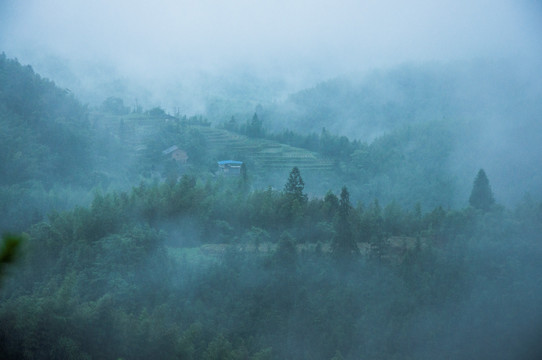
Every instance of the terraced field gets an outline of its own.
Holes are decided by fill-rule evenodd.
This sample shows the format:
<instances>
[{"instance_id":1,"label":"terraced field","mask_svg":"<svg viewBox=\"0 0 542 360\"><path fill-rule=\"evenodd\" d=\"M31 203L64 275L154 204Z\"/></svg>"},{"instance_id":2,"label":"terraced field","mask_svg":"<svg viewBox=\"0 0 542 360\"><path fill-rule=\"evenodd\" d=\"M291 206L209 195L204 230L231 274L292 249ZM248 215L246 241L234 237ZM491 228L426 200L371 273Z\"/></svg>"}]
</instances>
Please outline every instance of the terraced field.
<instances>
[{"instance_id":1,"label":"terraced field","mask_svg":"<svg viewBox=\"0 0 542 360\"><path fill-rule=\"evenodd\" d=\"M261 177L266 178L273 174L279 177L285 177L292 167L296 166L305 174L314 173L321 174L332 171L334 167L334 160L327 159L316 153L302 148L298 148L264 139L255 139L222 129L199 125L188 125L188 127L195 129L205 137L208 154L217 160L237 160L245 162L253 173L258 173ZM95 126L110 133L117 138L122 137L122 143L129 149L129 153L136 157L144 151L149 138L159 136L160 125L166 120L147 117L140 115L117 116L104 114L95 117Z\"/></svg>"},{"instance_id":2,"label":"terraced field","mask_svg":"<svg viewBox=\"0 0 542 360\"><path fill-rule=\"evenodd\" d=\"M290 169L296 165L301 170L314 170L325 171L333 169L333 161L322 157L318 154L301 148L298 148L264 139L252 139L245 136L230 132L226 130L201 126L195 126L206 138L209 148L208 150L216 154L225 154L225 156L233 156L237 157L235 160L245 161L266 169Z\"/></svg>"}]
</instances>

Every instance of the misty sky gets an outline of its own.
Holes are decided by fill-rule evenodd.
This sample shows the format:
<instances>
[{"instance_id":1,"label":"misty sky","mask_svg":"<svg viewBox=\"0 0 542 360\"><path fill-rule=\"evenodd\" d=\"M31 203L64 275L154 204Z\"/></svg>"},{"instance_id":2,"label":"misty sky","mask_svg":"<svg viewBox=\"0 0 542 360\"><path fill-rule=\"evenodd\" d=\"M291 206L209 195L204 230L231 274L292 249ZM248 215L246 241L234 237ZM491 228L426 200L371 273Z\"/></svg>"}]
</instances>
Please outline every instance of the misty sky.
<instances>
[{"instance_id":1,"label":"misty sky","mask_svg":"<svg viewBox=\"0 0 542 360\"><path fill-rule=\"evenodd\" d=\"M348 72L388 66L407 61L453 60L477 57L538 57L541 52L540 37L542 33L541 4L531 1L450 0L430 1L278 0L274 1L164 0L159 1L107 0L80 1L76 0L3 0L0 9L0 50L24 63L30 63L42 56L53 56L67 61L105 64L125 77L165 78L184 72L203 71L211 74L241 68L252 71L286 75L309 73L325 78Z\"/></svg>"}]
</instances>

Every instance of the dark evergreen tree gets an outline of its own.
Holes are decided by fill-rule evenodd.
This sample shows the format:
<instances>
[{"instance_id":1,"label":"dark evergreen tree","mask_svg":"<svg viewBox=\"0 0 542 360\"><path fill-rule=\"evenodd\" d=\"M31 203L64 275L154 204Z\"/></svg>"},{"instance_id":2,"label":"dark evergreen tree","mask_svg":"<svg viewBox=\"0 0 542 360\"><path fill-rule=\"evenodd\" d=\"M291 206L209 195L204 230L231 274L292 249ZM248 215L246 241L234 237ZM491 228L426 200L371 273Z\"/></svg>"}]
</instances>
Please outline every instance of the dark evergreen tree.
<instances>
[{"instance_id":1,"label":"dark evergreen tree","mask_svg":"<svg viewBox=\"0 0 542 360\"><path fill-rule=\"evenodd\" d=\"M474 181L472 191L469 199L469 203L472 207L486 211L490 209L495 202L492 191L490 186L489 181L484 170L480 169Z\"/></svg>"},{"instance_id":2,"label":"dark evergreen tree","mask_svg":"<svg viewBox=\"0 0 542 360\"><path fill-rule=\"evenodd\" d=\"M364 214L364 227L370 243L371 247L371 257L379 261L384 251L384 240L383 225L382 210L378 199L375 199Z\"/></svg>"},{"instance_id":3,"label":"dark evergreen tree","mask_svg":"<svg viewBox=\"0 0 542 360\"><path fill-rule=\"evenodd\" d=\"M339 200L335 194L334 194L330 191L328 191L324 198L323 207L324 214L326 217L328 221L329 221L333 220L338 210L339 206Z\"/></svg>"},{"instance_id":4,"label":"dark evergreen tree","mask_svg":"<svg viewBox=\"0 0 542 360\"><path fill-rule=\"evenodd\" d=\"M262 122L258 117L256 113L255 112L251 120L247 125L247 135L251 137L262 137L263 135L263 131Z\"/></svg>"},{"instance_id":5,"label":"dark evergreen tree","mask_svg":"<svg viewBox=\"0 0 542 360\"><path fill-rule=\"evenodd\" d=\"M241 189L242 190L246 192L249 188L249 181L248 177L247 170L245 163L242 163L240 169L240 173L239 186Z\"/></svg>"},{"instance_id":6,"label":"dark evergreen tree","mask_svg":"<svg viewBox=\"0 0 542 360\"><path fill-rule=\"evenodd\" d=\"M336 223L336 235L332 244L332 249L334 257L339 260L350 260L359 255L359 249L354 239L352 228L351 214L352 208L349 198L349 193L346 187L344 186L341 191L339 203L338 216Z\"/></svg>"},{"instance_id":7,"label":"dark evergreen tree","mask_svg":"<svg viewBox=\"0 0 542 360\"><path fill-rule=\"evenodd\" d=\"M305 203L307 200L307 195L303 193L304 187L304 182L300 174L298 167L293 167L289 175L288 182L286 183L284 191L295 200L296 200L300 203Z\"/></svg>"},{"instance_id":8,"label":"dark evergreen tree","mask_svg":"<svg viewBox=\"0 0 542 360\"><path fill-rule=\"evenodd\" d=\"M286 223L290 224L299 221L304 215L308 200L307 195L303 193L304 185L303 179L302 179L298 168L294 167L290 173L289 177L284 189L284 195L281 202L282 204L280 210L279 209L280 216Z\"/></svg>"}]
</instances>

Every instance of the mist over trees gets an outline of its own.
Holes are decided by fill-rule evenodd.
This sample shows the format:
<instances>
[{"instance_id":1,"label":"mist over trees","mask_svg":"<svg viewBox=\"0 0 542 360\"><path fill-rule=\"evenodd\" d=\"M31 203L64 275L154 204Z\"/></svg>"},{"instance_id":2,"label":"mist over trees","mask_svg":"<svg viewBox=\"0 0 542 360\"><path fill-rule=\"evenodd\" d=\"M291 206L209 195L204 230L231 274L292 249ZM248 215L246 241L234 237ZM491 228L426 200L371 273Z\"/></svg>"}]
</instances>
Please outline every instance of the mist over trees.
<instances>
[{"instance_id":1,"label":"mist over trees","mask_svg":"<svg viewBox=\"0 0 542 360\"><path fill-rule=\"evenodd\" d=\"M439 130L449 132L438 139L445 154L440 153L436 156L443 166L465 179L482 166L493 174L493 186L502 190L501 200L510 205L523 196L525 188L534 190L540 180L535 170L542 159L539 155L538 146L542 130L539 120L542 110L538 100L542 94L542 89L536 79L536 71L527 66L523 68L510 60L480 60L469 61L416 63L400 65L391 69L368 71L360 75L350 74L326 81L292 94L283 101L264 106L260 116L271 130L279 133L287 129L300 133L312 132L324 135L323 129L330 134L367 142L377 142L407 128L414 129L425 126L424 135L411 132L410 136L428 136L429 124L440 123ZM460 193L469 194L471 183L458 178L457 186ZM428 137L427 141L436 141Z\"/></svg>"},{"instance_id":2,"label":"mist over trees","mask_svg":"<svg viewBox=\"0 0 542 360\"><path fill-rule=\"evenodd\" d=\"M119 82L88 106L73 93L2 53L0 60L0 231L5 234L0 245L0 358L61 359L361 359L539 359L542 355L540 343L542 287L541 283L542 179L537 163L539 142L540 88L510 63L495 61L408 64L322 82L276 97L287 87L271 74L259 85L248 72L234 80L228 78L198 101L200 112L188 113L181 105L173 110L152 98L168 92L163 104L186 101L191 93L205 93L214 79L197 77L192 84L170 85L180 92L163 90L136 102L126 83ZM503 177L511 167L518 171Z\"/></svg>"},{"instance_id":3,"label":"mist over trees","mask_svg":"<svg viewBox=\"0 0 542 360\"><path fill-rule=\"evenodd\" d=\"M1 326L2 352L6 357L59 357L200 358L331 358L339 352L342 357L433 358L444 350L451 358L535 358L541 353L535 334L542 316L537 306L542 292L535 275L540 271L541 205L525 202L512 213L499 208L483 213L467 208L445 212L441 207L420 216L418 208L408 211L389 205L380 211L377 203L365 208L350 206L347 188L342 188L339 199L330 192L325 199L310 198L293 217L284 205L293 200L287 191L257 190L246 195L231 196L237 188L236 182L204 183L185 175L177 184L140 185L127 193L97 194L90 207L49 215L49 220L31 226L23 261L13 268L2 289Z\"/></svg>"}]
</instances>

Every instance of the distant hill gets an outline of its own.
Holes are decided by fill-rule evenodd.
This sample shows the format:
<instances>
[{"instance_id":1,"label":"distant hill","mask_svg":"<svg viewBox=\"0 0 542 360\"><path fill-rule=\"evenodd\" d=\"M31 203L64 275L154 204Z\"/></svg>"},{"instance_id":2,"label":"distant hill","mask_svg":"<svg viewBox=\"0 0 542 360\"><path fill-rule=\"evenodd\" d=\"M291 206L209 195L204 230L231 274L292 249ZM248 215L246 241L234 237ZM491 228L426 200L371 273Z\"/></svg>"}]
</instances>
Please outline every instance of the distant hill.
<instances>
[{"instance_id":1,"label":"distant hill","mask_svg":"<svg viewBox=\"0 0 542 360\"><path fill-rule=\"evenodd\" d=\"M390 69L374 71L362 76L346 76L330 80L291 95L283 102L264 105L258 115L268 130L281 131L285 128L302 133L313 132L319 133L324 127L333 134L344 135L353 140L371 141L409 126L441 121L454 129L454 137L445 140L453 145L446 163L449 172L458 179L458 196L465 197L471 184L468 180L480 167L486 169L492 176L494 187L503 203L512 204L522 198L525 191L537 196L542 195L542 173L539 165L542 161L542 153L539 145L542 141L542 84L538 80L542 75L537 67L523 67L498 59L493 61L481 60L468 62L409 64Z\"/></svg>"},{"instance_id":2,"label":"distant hill","mask_svg":"<svg viewBox=\"0 0 542 360\"><path fill-rule=\"evenodd\" d=\"M47 184L54 182L66 182L84 178L90 167L90 135L86 107L79 103L67 89L60 89L52 81L42 78L29 66L23 66L16 60L7 58L5 54L0 54L0 185L10 185L32 180L38 180Z\"/></svg>"},{"instance_id":3,"label":"distant hill","mask_svg":"<svg viewBox=\"0 0 542 360\"><path fill-rule=\"evenodd\" d=\"M373 71L363 76L355 75L335 78L291 95L283 102L264 107L261 116L269 127L286 127L293 130L314 131L318 132L324 127L334 133L348 136L352 139L369 140L378 135L407 124L446 119L450 120L467 118L481 120L489 115L497 113L509 117L517 114L515 108L521 105L529 105L518 110L528 111L537 106L533 95L542 93L542 88L533 81L532 75L503 61L477 61L445 64L439 63L432 63L412 65L408 64L386 70Z\"/></svg>"},{"instance_id":4,"label":"distant hill","mask_svg":"<svg viewBox=\"0 0 542 360\"><path fill-rule=\"evenodd\" d=\"M291 169L296 165L301 171L309 196L323 197L329 190L337 192L344 185L348 186L353 202L371 203L376 198L384 204L395 203L410 209L418 203L425 209L441 205L452 208L466 205L474 174L482 167L490 179L498 202L514 204L527 192L538 198L542 194L541 153L538 146L542 141L542 105L537 94L542 94L542 86L518 74L519 70L497 63L407 65L391 70L374 72L362 78L337 78L292 95L282 102L255 107L256 115L263 127L256 134L249 131L252 114L237 119L216 109L222 119L170 115L160 108L130 111L120 98L108 98L101 107L89 109L78 101L71 92L36 74L30 66L24 66L2 54L0 61L0 209L5 215L0 222L0 229L23 229L54 209L61 210L88 202L92 190L128 189L141 182L174 181L186 173L207 181L214 178L219 160L237 160L245 162L252 190L270 187L282 189ZM175 145L187 153L189 166L180 167L162 154L163 150ZM236 126L228 127L223 119L231 119ZM243 94L232 94L232 101L237 101Z\"/></svg>"},{"instance_id":5,"label":"distant hill","mask_svg":"<svg viewBox=\"0 0 542 360\"><path fill-rule=\"evenodd\" d=\"M30 66L23 66L17 60L7 58L3 52L0 56L0 211L2 215L0 222L0 232L24 230L28 225L39 220L53 209L62 210L85 202L91 185L93 163L92 146L94 137L87 118L88 114L86 107L76 100L69 90L57 87L54 82L43 78L36 74ZM80 191L83 186L86 190Z\"/></svg>"}]
</instances>

